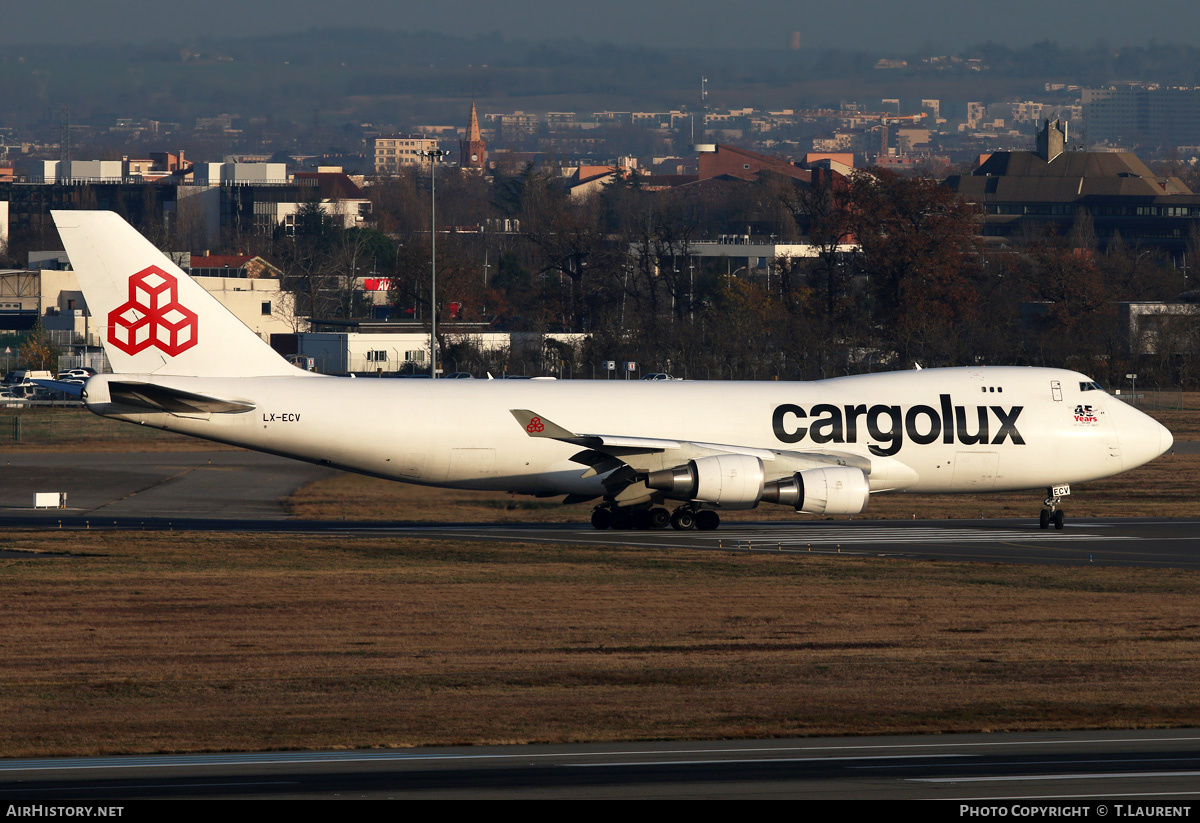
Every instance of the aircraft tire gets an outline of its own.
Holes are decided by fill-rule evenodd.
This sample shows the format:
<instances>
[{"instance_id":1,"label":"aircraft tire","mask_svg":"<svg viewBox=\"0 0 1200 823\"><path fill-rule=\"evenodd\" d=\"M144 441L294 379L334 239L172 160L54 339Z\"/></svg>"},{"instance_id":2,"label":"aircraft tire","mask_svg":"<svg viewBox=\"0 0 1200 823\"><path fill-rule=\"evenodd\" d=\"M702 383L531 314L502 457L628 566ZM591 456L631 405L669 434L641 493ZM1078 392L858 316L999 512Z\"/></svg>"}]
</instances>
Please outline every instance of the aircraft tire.
<instances>
[{"instance_id":1,"label":"aircraft tire","mask_svg":"<svg viewBox=\"0 0 1200 823\"><path fill-rule=\"evenodd\" d=\"M1049 528L1050 522L1050 513L1048 509L1043 509L1040 513L1039 524L1041 529L1045 530Z\"/></svg>"},{"instance_id":2,"label":"aircraft tire","mask_svg":"<svg viewBox=\"0 0 1200 823\"><path fill-rule=\"evenodd\" d=\"M650 527L656 529L661 529L665 528L670 524L671 516L667 509L659 507L655 507L649 511Z\"/></svg>"},{"instance_id":3,"label":"aircraft tire","mask_svg":"<svg viewBox=\"0 0 1200 823\"><path fill-rule=\"evenodd\" d=\"M1056 530L1062 530L1064 527L1064 513L1060 510L1056 510L1052 516L1051 519Z\"/></svg>"},{"instance_id":4,"label":"aircraft tire","mask_svg":"<svg viewBox=\"0 0 1200 823\"><path fill-rule=\"evenodd\" d=\"M713 530L718 528L720 524L720 516L716 511L710 510L701 510L696 513L695 518L696 529L704 531Z\"/></svg>"},{"instance_id":5,"label":"aircraft tire","mask_svg":"<svg viewBox=\"0 0 1200 823\"><path fill-rule=\"evenodd\" d=\"M596 508L591 515L591 523L596 530L607 530L612 524L612 514L607 508Z\"/></svg>"},{"instance_id":6,"label":"aircraft tire","mask_svg":"<svg viewBox=\"0 0 1200 823\"><path fill-rule=\"evenodd\" d=\"M686 509L677 509L671 516L670 521L673 528L677 530L689 530L695 528L695 518L692 512Z\"/></svg>"}]
</instances>

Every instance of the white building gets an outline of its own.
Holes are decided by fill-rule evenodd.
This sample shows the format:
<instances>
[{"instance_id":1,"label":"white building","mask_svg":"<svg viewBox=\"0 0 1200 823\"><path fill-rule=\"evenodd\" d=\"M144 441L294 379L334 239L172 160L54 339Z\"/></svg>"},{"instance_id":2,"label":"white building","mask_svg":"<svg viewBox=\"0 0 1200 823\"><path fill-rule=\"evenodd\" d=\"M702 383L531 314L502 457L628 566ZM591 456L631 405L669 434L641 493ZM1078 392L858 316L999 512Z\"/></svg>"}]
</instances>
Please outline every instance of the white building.
<instances>
[{"instance_id":1,"label":"white building","mask_svg":"<svg viewBox=\"0 0 1200 823\"><path fill-rule=\"evenodd\" d=\"M417 328L387 332L310 332L297 334L298 355L314 358L317 371L324 373L393 373L408 368L429 369L430 332ZM587 339L589 335L578 333L490 332L451 332L443 335L448 344L468 343L483 353L509 353L540 372L544 348L548 341L575 346ZM455 364L446 362L439 354L439 367L444 371L453 371Z\"/></svg>"},{"instance_id":2,"label":"white building","mask_svg":"<svg viewBox=\"0 0 1200 823\"><path fill-rule=\"evenodd\" d=\"M286 165L282 163L246 163L228 162L226 163L198 163L193 166L193 183L197 185L217 186L222 185L246 185L285 184L289 182Z\"/></svg>"},{"instance_id":3,"label":"white building","mask_svg":"<svg viewBox=\"0 0 1200 823\"><path fill-rule=\"evenodd\" d=\"M419 164L426 159L421 153L435 150L439 147L436 139L420 135L409 135L391 134L378 136L372 140L372 152L374 159L374 170L376 175L393 175L398 173L402 168Z\"/></svg>"}]
</instances>

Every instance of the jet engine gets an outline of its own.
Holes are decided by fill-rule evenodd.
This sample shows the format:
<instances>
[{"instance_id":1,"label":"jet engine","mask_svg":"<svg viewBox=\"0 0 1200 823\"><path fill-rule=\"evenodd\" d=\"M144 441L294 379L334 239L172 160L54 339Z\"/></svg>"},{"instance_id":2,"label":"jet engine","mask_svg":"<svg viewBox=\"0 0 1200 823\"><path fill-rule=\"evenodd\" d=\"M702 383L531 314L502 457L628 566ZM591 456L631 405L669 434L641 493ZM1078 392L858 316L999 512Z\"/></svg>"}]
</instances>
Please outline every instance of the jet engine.
<instances>
[{"instance_id":1,"label":"jet engine","mask_svg":"<svg viewBox=\"0 0 1200 823\"><path fill-rule=\"evenodd\" d=\"M849 467L828 467L797 472L790 477L766 484L762 494L762 501L793 506L795 510L809 513L844 514L857 514L865 509L869 498L870 488L868 477L861 469Z\"/></svg>"},{"instance_id":2,"label":"jet engine","mask_svg":"<svg viewBox=\"0 0 1200 823\"><path fill-rule=\"evenodd\" d=\"M693 500L716 504L724 508L754 508L762 496L765 478L763 463L758 457L738 454L723 454L696 458L681 466L649 473L645 482L647 487L667 492L671 498Z\"/></svg>"}]
</instances>

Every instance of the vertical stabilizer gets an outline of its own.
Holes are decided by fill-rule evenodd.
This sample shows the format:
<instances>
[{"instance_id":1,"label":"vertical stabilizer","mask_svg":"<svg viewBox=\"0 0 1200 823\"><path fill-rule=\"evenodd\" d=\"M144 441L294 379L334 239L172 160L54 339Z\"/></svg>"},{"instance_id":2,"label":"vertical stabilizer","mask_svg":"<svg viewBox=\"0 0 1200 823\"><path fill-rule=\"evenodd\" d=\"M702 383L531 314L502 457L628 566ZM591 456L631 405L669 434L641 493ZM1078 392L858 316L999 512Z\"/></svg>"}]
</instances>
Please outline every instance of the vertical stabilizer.
<instances>
[{"instance_id":1,"label":"vertical stabilizer","mask_svg":"<svg viewBox=\"0 0 1200 823\"><path fill-rule=\"evenodd\" d=\"M263 340L118 215L107 211L56 211L51 212L96 326L100 327L105 351L116 373L205 376L258 376L306 374L288 363Z\"/></svg>"}]
</instances>

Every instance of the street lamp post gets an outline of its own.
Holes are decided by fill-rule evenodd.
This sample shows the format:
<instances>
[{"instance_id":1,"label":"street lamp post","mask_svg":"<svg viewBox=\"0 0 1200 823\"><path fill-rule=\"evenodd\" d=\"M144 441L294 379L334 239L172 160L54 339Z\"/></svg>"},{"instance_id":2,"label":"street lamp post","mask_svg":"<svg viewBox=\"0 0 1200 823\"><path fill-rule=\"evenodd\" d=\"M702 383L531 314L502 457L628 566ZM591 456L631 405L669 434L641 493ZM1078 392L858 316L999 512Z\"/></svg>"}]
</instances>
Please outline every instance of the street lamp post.
<instances>
[{"instance_id":1,"label":"street lamp post","mask_svg":"<svg viewBox=\"0 0 1200 823\"><path fill-rule=\"evenodd\" d=\"M431 350L430 375L431 379L436 379L437 371L436 307L436 163L450 153L437 148L428 150L422 149L417 151L420 156L429 158L431 163L431 299L430 303L431 331Z\"/></svg>"}]
</instances>

